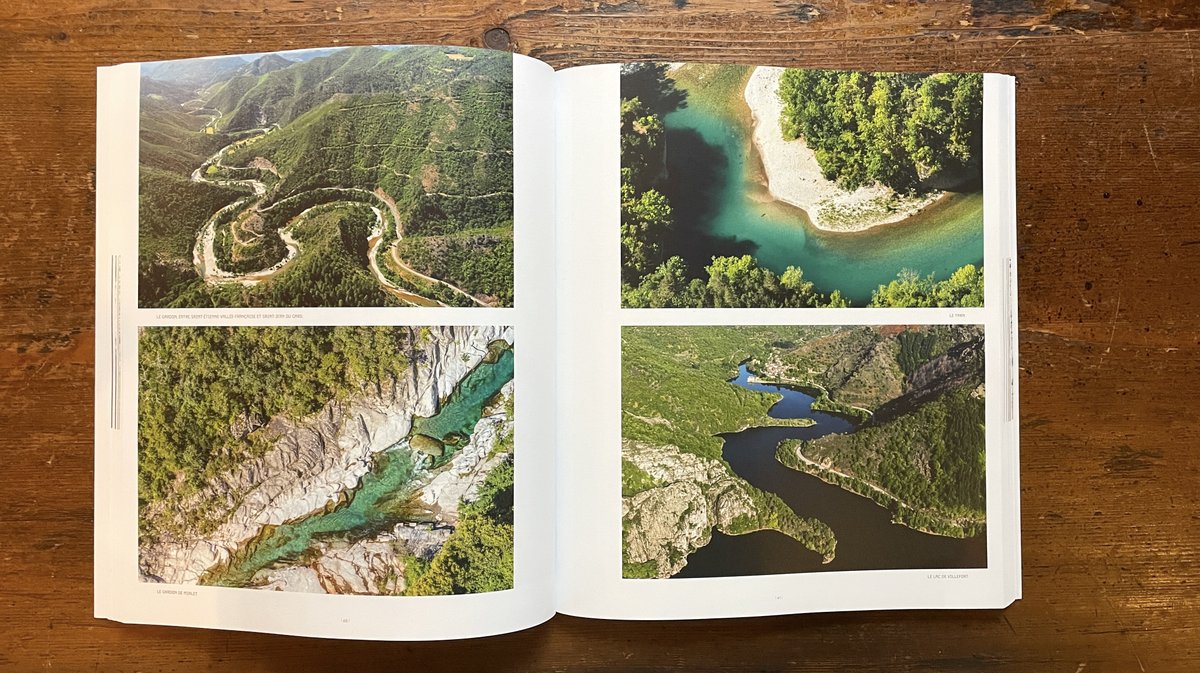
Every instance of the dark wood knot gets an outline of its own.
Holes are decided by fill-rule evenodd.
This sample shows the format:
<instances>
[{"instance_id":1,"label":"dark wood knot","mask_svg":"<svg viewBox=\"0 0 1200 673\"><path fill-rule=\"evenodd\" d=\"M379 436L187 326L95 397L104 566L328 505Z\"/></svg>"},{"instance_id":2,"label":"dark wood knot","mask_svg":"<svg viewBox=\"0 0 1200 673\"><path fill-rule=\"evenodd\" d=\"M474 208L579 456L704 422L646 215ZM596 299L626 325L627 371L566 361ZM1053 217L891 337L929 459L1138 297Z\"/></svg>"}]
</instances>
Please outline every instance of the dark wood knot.
<instances>
[{"instance_id":1,"label":"dark wood knot","mask_svg":"<svg viewBox=\"0 0 1200 673\"><path fill-rule=\"evenodd\" d=\"M484 32L484 42L485 46L491 49L507 51L511 49L511 40L508 31L502 28L494 28Z\"/></svg>"}]
</instances>

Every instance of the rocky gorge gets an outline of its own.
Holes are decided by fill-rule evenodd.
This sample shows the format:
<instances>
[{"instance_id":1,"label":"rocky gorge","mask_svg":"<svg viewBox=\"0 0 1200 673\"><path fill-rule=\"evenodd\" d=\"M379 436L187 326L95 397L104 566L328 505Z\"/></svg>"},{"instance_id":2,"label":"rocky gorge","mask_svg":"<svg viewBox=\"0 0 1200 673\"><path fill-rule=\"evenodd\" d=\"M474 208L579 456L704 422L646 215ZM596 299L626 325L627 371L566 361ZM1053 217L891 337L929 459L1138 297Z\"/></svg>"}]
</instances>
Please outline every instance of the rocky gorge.
<instances>
[{"instance_id":1,"label":"rocky gorge","mask_svg":"<svg viewBox=\"0 0 1200 673\"><path fill-rule=\"evenodd\" d=\"M316 413L299 419L277 414L253 431L271 443L265 452L213 477L193 492L178 496L172 507L152 504L142 512L143 537L139 555L139 570L142 580L178 584L210 583L228 568L255 554L257 545L281 528L345 509L384 455L402 452L409 479L404 490L412 495L404 506L418 516L364 536L322 535L288 563L269 562L245 585L265 589L373 594L394 593L404 590L404 557L416 557L428 561L448 538L457 522L459 504L473 500L488 473L509 456L496 450L498 442L511 436L513 420L508 412L513 391L511 376L479 416L468 439L444 462L431 461L407 446L416 419L433 417L441 411L453 392L475 369L495 355L495 343L513 344L512 327L449 327L425 327L414 333L406 371L381 385L363 385L359 394L331 399ZM179 512L191 512L204 526L180 520Z\"/></svg>"}]
</instances>

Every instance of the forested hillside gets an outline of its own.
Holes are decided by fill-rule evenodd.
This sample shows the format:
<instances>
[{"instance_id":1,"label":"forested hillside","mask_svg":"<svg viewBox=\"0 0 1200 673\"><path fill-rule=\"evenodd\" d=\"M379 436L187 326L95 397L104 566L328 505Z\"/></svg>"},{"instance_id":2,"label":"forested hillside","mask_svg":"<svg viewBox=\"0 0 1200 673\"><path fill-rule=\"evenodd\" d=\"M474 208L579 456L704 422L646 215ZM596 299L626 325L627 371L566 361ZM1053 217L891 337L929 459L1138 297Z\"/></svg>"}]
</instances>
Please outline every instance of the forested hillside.
<instances>
[{"instance_id":1,"label":"forested hillside","mask_svg":"<svg viewBox=\"0 0 1200 673\"><path fill-rule=\"evenodd\" d=\"M785 424L787 419L770 419L766 412L779 397L750 391L730 382L743 362L756 381L800 389L812 396L811 410L836 414L853 422L849 432L821 433L812 440L785 440L778 448L778 460L788 467L804 471L873 499L892 510L896 519L921 530L958 537L977 535L984 530L985 469L983 335L977 326L747 326L739 327L636 327L623 330L622 431L626 441L722 462L723 435L749 427ZM627 459L623 465L623 494L626 498L663 486Z\"/></svg>"},{"instance_id":2,"label":"forested hillside","mask_svg":"<svg viewBox=\"0 0 1200 673\"><path fill-rule=\"evenodd\" d=\"M205 479L244 460L244 456L265 449L269 442L253 433L278 413L297 420L318 410L329 400L359 392L362 387L386 384L406 370L411 342L419 338L409 331L386 327L184 327L143 329L139 341L139 497L143 505L157 501L173 489L195 487Z\"/></svg>"},{"instance_id":3,"label":"forested hillside","mask_svg":"<svg viewBox=\"0 0 1200 673\"><path fill-rule=\"evenodd\" d=\"M336 50L304 61L275 53L223 67L210 63L147 66L142 101L140 300L145 306L454 304L461 305L510 305L512 301L512 62L509 54L474 50L428 47L392 48L361 47ZM338 251L328 245L344 227L328 215L323 228L301 227L309 213L304 208L282 217L269 214L277 203L291 199L289 203L334 204L351 220L357 203L379 212L355 250ZM316 275L323 269L344 267L333 258L353 259L359 273L343 273L333 279ZM273 288L286 272L288 282Z\"/></svg>"},{"instance_id":4,"label":"forested hillside","mask_svg":"<svg viewBox=\"0 0 1200 673\"><path fill-rule=\"evenodd\" d=\"M850 72L788 69L781 78L779 94L784 103L783 132L788 138L802 137L815 152L825 176L852 190L877 181L901 193L926 189L925 181L938 174L952 174L949 181L979 179L982 155L982 74L923 74Z\"/></svg>"},{"instance_id":5,"label":"forested hillside","mask_svg":"<svg viewBox=\"0 0 1200 673\"><path fill-rule=\"evenodd\" d=\"M813 473L876 500L892 509L899 520L923 530L959 537L980 534L984 528L985 457L983 331L974 326L925 326L904 328L846 327L808 340L775 344L755 365L765 378L815 388L820 394L812 406L855 418L860 424L853 432L828 434L810 441L789 441L780 446L778 457L787 466Z\"/></svg>"}]
</instances>

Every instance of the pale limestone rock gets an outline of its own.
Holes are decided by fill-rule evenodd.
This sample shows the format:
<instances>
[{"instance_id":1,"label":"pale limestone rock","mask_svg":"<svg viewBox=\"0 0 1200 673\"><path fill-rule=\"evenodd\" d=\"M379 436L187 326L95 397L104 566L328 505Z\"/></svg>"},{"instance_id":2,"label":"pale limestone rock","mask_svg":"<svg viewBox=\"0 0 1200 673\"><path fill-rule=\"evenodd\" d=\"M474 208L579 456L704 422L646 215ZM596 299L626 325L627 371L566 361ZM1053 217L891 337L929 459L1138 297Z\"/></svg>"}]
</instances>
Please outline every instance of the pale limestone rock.
<instances>
[{"instance_id":1,"label":"pale limestone rock","mask_svg":"<svg viewBox=\"0 0 1200 673\"><path fill-rule=\"evenodd\" d=\"M264 590L285 591L303 593L326 593L316 572L310 567L289 567L277 569L270 569L259 574L263 583L258 587Z\"/></svg>"},{"instance_id":2,"label":"pale limestone rock","mask_svg":"<svg viewBox=\"0 0 1200 673\"><path fill-rule=\"evenodd\" d=\"M690 553L708 544L714 527L725 528L740 516L756 516L754 505L744 481L729 472L720 462L681 452L674 446L657 446L626 440L623 444L623 456L648 474L660 485L622 500L622 518L625 525L625 552L627 561L635 563L656 561L659 577L669 577L683 568Z\"/></svg>"},{"instance_id":3,"label":"pale limestone rock","mask_svg":"<svg viewBox=\"0 0 1200 673\"><path fill-rule=\"evenodd\" d=\"M386 535L380 539L360 541L344 548L332 545L326 546L324 553L310 566L315 573L325 593L340 594L395 595L405 589L404 574L403 547Z\"/></svg>"},{"instance_id":4,"label":"pale limestone rock","mask_svg":"<svg viewBox=\"0 0 1200 673\"><path fill-rule=\"evenodd\" d=\"M428 562L444 544L452 532L453 528L443 527L437 527L421 524L398 524L393 530L391 535L397 542L405 547L408 552Z\"/></svg>"},{"instance_id":5,"label":"pale limestone rock","mask_svg":"<svg viewBox=\"0 0 1200 673\"><path fill-rule=\"evenodd\" d=\"M642 492L623 502L623 518L631 523L625 537L627 559L632 562L656 561L660 574L671 575L684 566L686 555L710 542L712 523L703 490L695 482L683 481Z\"/></svg>"},{"instance_id":6,"label":"pale limestone rock","mask_svg":"<svg viewBox=\"0 0 1200 673\"><path fill-rule=\"evenodd\" d=\"M511 381L502 391L501 401L492 412L479 420L474 429L469 443L459 450L442 470L431 477L421 490L420 498L442 522L452 525L457 524L459 503L475 501L478 497L478 490L489 473L508 457L508 453L498 453L488 457L497 443L512 433L512 424L504 410L503 401L512 395Z\"/></svg>"},{"instance_id":7,"label":"pale limestone rock","mask_svg":"<svg viewBox=\"0 0 1200 673\"><path fill-rule=\"evenodd\" d=\"M784 104L779 95L779 84L785 68L761 66L755 69L748 80L743 96L754 119L752 138L767 178L767 189L773 198L803 209L814 227L829 231L859 231L909 218L938 199L943 194L939 192L919 197L900 197L889 188L876 184L847 191L825 177L813 152L803 139L787 140L783 136L781 121Z\"/></svg>"},{"instance_id":8,"label":"pale limestone rock","mask_svg":"<svg viewBox=\"0 0 1200 673\"><path fill-rule=\"evenodd\" d=\"M308 565L264 570L257 574L252 582L257 589L311 593L381 595L396 595L404 590L405 558L409 553L428 562L445 543L453 529L448 527L436 528L426 524L398 524L394 529L375 538L349 544L337 541L318 544L313 548L319 556Z\"/></svg>"},{"instance_id":9,"label":"pale limestone rock","mask_svg":"<svg viewBox=\"0 0 1200 673\"><path fill-rule=\"evenodd\" d=\"M429 416L437 413L442 399L486 356L488 343L500 338L513 343L513 328L505 326L459 327L428 327L429 335L408 373L386 389L368 391L362 397L348 402L330 401L318 414L299 422L272 417L267 428L278 437L273 448L264 455L212 480L188 501L194 508L202 505L220 523L211 535L187 539L163 539L140 548L139 571L145 580L181 584L194 584L207 569L228 559L236 548L259 533L264 525L276 525L301 518L335 504L344 492L355 487L370 467L372 456L396 444L409 433L414 415ZM149 511L147 517L163 516L162 511Z\"/></svg>"}]
</instances>

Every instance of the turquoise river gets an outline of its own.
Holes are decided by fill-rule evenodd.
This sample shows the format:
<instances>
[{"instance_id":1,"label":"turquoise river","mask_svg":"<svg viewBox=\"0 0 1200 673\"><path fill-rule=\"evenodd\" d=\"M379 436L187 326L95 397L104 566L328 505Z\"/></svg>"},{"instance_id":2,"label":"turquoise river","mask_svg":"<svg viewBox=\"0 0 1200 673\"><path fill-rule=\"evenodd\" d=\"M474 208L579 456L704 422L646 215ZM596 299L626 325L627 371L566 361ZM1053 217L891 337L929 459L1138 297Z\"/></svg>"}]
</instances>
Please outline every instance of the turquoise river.
<instances>
[{"instance_id":1,"label":"turquoise river","mask_svg":"<svg viewBox=\"0 0 1200 673\"><path fill-rule=\"evenodd\" d=\"M742 96L747 70L740 70L740 84L698 94L690 91L685 106L665 115L668 179L662 190L671 202L675 217L675 232L665 252L682 256L697 276L713 256L751 254L760 264L780 273L789 265L799 267L823 294L838 289L856 306L866 305L877 286L891 282L903 268L944 279L963 264L983 265L983 193L952 194L905 221L856 233L825 232L812 227L804 211L770 198L764 186L761 165L751 139L753 121ZM623 91L622 96L638 95L636 91ZM679 78L685 91L689 79Z\"/></svg>"},{"instance_id":2,"label":"turquoise river","mask_svg":"<svg viewBox=\"0 0 1200 673\"><path fill-rule=\"evenodd\" d=\"M228 564L209 571L201 583L225 586L249 586L257 572L270 566L295 562L320 538L362 539L390 529L399 522L421 519L420 513L409 505L414 466L407 437L376 456L371 471L363 477L358 487L330 511L317 513L297 521L263 529L263 533L244 546ZM512 348L494 349L498 357L489 358L478 365L461 381L434 416L414 419L414 431L442 438L457 434L462 441L468 438L487 405L513 377L514 357ZM444 464L453 454L455 447L448 441L445 453L433 466Z\"/></svg>"}]
</instances>

